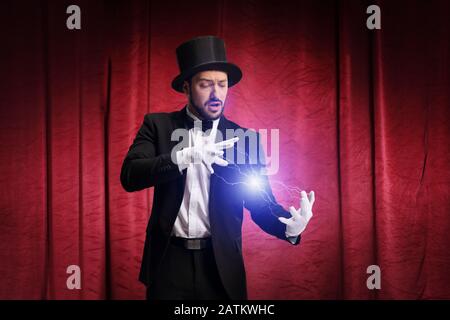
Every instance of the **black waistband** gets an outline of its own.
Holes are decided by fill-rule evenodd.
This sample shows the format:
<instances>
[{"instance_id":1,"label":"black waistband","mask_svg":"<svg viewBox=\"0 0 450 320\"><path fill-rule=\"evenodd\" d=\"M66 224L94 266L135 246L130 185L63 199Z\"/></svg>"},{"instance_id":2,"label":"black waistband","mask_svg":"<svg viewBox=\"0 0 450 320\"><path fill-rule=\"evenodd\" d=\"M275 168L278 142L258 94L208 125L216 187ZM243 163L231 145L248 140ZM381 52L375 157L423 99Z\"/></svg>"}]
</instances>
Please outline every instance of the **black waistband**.
<instances>
[{"instance_id":1,"label":"black waistband","mask_svg":"<svg viewBox=\"0 0 450 320\"><path fill-rule=\"evenodd\" d=\"M171 237L170 239L170 243L174 244L174 245L182 247L189 250L199 250L211 247L212 245L211 237L205 238L200 238L192 239L177 237Z\"/></svg>"}]
</instances>

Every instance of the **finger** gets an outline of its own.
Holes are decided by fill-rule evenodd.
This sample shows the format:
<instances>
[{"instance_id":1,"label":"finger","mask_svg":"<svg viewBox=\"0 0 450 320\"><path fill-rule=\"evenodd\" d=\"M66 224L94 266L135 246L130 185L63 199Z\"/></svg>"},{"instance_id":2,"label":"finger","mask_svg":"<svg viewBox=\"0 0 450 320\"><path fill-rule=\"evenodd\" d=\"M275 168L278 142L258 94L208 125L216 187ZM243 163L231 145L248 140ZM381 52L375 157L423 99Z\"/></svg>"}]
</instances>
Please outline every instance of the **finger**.
<instances>
[{"instance_id":1,"label":"finger","mask_svg":"<svg viewBox=\"0 0 450 320\"><path fill-rule=\"evenodd\" d=\"M311 210L310 203L309 205L309 200L306 198L301 198L300 205L301 206L299 210L301 216L306 217L308 212Z\"/></svg>"},{"instance_id":2,"label":"finger","mask_svg":"<svg viewBox=\"0 0 450 320\"><path fill-rule=\"evenodd\" d=\"M198 130L194 130L193 141L194 139L194 145L197 145L202 143L204 141L200 141L203 140L202 137L202 136Z\"/></svg>"},{"instance_id":3,"label":"finger","mask_svg":"<svg viewBox=\"0 0 450 320\"><path fill-rule=\"evenodd\" d=\"M279 219L279 221L287 225L291 225L292 224L292 220L290 219L289 219L282 217L277 218Z\"/></svg>"},{"instance_id":4,"label":"finger","mask_svg":"<svg viewBox=\"0 0 450 320\"><path fill-rule=\"evenodd\" d=\"M213 168L212 167L211 163L207 162L204 161L204 163L209 171L210 171L210 174L213 174L214 172Z\"/></svg>"},{"instance_id":5,"label":"finger","mask_svg":"<svg viewBox=\"0 0 450 320\"><path fill-rule=\"evenodd\" d=\"M292 217L294 217L296 219L300 218L300 213L292 206L290 207L289 208L289 212L291 213Z\"/></svg>"},{"instance_id":6,"label":"finger","mask_svg":"<svg viewBox=\"0 0 450 320\"><path fill-rule=\"evenodd\" d=\"M224 149L228 149L234 146L234 143L227 142L229 143L226 143L218 145L214 145L215 149L221 150Z\"/></svg>"},{"instance_id":7,"label":"finger","mask_svg":"<svg viewBox=\"0 0 450 320\"><path fill-rule=\"evenodd\" d=\"M299 210L303 209L302 208L302 203L307 196L305 191L301 191L300 196L300 206Z\"/></svg>"},{"instance_id":8,"label":"finger","mask_svg":"<svg viewBox=\"0 0 450 320\"><path fill-rule=\"evenodd\" d=\"M234 137L234 138L219 142L215 144L215 146L224 149L229 148L233 146L238 140L239 142L239 137Z\"/></svg>"},{"instance_id":9,"label":"finger","mask_svg":"<svg viewBox=\"0 0 450 320\"><path fill-rule=\"evenodd\" d=\"M307 195L305 191L301 191L301 199L302 199L306 198L307 200Z\"/></svg>"},{"instance_id":10,"label":"finger","mask_svg":"<svg viewBox=\"0 0 450 320\"><path fill-rule=\"evenodd\" d=\"M228 166L229 162L224 159L217 156L214 159L214 163L215 163L220 166Z\"/></svg>"},{"instance_id":11,"label":"finger","mask_svg":"<svg viewBox=\"0 0 450 320\"><path fill-rule=\"evenodd\" d=\"M314 191L311 191L309 194L309 200L311 207L312 207L315 201L315 195Z\"/></svg>"},{"instance_id":12,"label":"finger","mask_svg":"<svg viewBox=\"0 0 450 320\"><path fill-rule=\"evenodd\" d=\"M211 149L212 150L208 150L208 153L213 156L221 156L225 153L224 152L223 150Z\"/></svg>"}]
</instances>

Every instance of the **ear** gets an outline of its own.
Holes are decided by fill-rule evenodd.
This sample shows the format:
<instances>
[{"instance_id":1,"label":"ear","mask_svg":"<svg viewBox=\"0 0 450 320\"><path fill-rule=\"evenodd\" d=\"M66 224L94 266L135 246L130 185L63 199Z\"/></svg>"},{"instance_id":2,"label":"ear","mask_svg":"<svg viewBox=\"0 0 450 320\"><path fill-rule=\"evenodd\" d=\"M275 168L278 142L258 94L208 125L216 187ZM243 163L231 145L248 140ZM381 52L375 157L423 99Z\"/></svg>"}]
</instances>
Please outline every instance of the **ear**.
<instances>
[{"instance_id":1,"label":"ear","mask_svg":"<svg viewBox=\"0 0 450 320\"><path fill-rule=\"evenodd\" d=\"M189 94L189 83L186 81L183 82L183 86L182 88L185 95L188 96Z\"/></svg>"}]
</instances>

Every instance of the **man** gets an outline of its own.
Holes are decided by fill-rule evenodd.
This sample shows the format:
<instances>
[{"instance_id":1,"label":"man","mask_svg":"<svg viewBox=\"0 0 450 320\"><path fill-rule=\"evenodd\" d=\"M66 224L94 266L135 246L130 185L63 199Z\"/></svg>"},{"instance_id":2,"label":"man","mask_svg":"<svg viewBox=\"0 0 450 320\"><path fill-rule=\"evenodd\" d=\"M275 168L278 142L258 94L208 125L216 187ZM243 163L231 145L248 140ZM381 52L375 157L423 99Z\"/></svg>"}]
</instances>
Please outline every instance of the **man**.
<instances>
[{"instance_id":1,"label":"man","mask_svg":"<svg viewBox=\"0 0 450 320\"><path fill-rule=\"evenodd\" d=\"M140 275L140 279L147 287L147 299L247 299L246 280L242 251L241 231L244 207L250 211L252 219L266 232L293 245L299 245L300 236L312 215L314 193L301 193L301 206L297 211L293 206L287 212L276 202L264 171L264 157L255 157L255 153L250 144L252 137L256 138L256 151L261 150L259 135L232 122L223 115L228 89L240 81L242 73L238 66L226 61L224 41L216 37L208 36L193 39L177 47L178 64L181 72L172 82L172 87L177 91L185 94L188 102L182 110L170 113L147 114L141 127L123 163L121 174L121 183L126 191L131 192L154 186L154 198L151 216L148 224ZM182 144L176 138L184 133ZM249 178L258 183L249 183Z\"/></svg>"}]
</instances>

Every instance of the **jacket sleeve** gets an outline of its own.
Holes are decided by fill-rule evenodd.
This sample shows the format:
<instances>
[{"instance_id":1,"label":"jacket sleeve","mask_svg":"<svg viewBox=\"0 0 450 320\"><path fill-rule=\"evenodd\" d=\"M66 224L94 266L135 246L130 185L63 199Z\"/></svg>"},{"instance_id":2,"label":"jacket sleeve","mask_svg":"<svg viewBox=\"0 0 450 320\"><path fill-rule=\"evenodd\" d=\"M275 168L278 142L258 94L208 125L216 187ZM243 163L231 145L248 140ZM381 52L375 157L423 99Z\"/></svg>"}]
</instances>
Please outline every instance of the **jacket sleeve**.
<instances>
[{"instance_id":1,"label":"jacket sleeve","mask_svg":"<svg viewBox=\"0 0 450 320\"><path fill-rule=\"evenodd\" d=\"M161 154L157 154L157 133L153 117L149 114L147 114L123 162L120 177L121 183L124 189L128 192L137 191L176 179L182 175L177 165L171 159L170 153Z\"/></svg>"},{"instance_id":2,"label":"jacket sleeve","mask_svg":"<svg viewBox=\"0 0 450 320\"><path fill-rule=\"evenodd\" d=\"M251 179L251 181L257 181L257 183L252 183L244 182L245 189L244 193L244 207L248 209L250 212L252 220L264 231L280 239L288 241L291 244L298 245L301 239L301 235L292 241L286 237L286 225L278 220L279 217L291 218L291 214L278 204L273 194L268 177L265 173L265 160L264 153L262 150L261 154L262 158L257 165L249 165L246 170L245 179ZM258 143L258 148L262 148L262 146ZM257 139L259 142L259 134Z\"/></svg>"}]
</instances>

